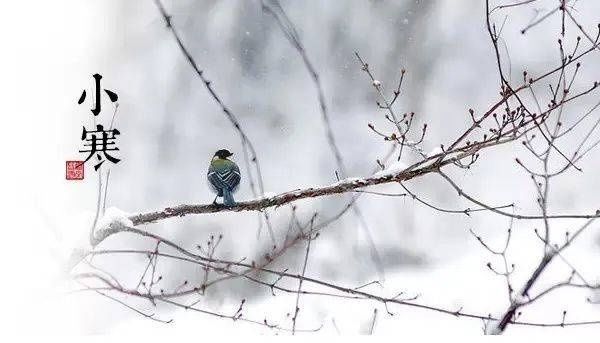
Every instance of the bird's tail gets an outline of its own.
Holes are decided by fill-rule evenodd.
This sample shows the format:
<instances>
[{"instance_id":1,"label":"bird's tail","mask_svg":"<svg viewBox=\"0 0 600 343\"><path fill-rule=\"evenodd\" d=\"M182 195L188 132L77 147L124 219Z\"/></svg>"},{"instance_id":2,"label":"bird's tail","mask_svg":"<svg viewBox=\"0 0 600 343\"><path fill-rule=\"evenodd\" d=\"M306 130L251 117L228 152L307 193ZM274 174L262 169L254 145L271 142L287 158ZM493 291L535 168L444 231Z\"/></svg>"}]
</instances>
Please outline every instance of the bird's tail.
<instances>
[{"instance_id":1,"label":"bird's tail","mask_svg":"<svg viewBox=\"0 0 600 343\"><path fill-rule=\"evenodd\" d=\"M223 189L223 202L225 206L234 206L235 204L235 202L231 191L227 189Z\"/></svg>"}]
</instances>

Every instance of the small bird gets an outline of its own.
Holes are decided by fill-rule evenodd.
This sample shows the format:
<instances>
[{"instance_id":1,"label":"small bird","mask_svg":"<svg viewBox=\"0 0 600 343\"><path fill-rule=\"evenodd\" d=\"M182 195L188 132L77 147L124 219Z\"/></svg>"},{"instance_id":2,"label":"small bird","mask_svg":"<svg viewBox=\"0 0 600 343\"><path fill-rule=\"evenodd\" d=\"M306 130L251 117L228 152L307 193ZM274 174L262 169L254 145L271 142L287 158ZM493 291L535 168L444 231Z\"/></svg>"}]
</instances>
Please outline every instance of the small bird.
<instances>
[{"instance_id":1,"label":"small bird","mask_svg":"<svg viewBox=\"0 0 600 343\"><path fill-rule=\"evenodd\" d=\"M216 203L217 197L223 197L223 204L226 206L234 206L235 202L232 194L237 190L241 179L240 170L236 163L227 158L234 154L224 148L215 153L212 159L208 170L207 177L212 189L217 195L212 203Z\"/></svg>"}]
</instances>

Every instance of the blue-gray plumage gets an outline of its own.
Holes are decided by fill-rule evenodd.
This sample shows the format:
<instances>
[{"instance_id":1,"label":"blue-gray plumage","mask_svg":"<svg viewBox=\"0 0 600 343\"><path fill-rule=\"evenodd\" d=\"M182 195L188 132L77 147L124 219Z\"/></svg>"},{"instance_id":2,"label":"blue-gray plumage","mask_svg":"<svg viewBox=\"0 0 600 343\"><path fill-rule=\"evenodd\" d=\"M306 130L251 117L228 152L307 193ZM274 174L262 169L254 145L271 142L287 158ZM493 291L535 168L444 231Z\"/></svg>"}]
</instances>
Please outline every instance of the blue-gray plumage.
<instances>
[{"instance_id":1,"label":"blue-gray plumage","mask_svg":"<svg viewBox=\"0 0 600 343\"><path fill-rule=\"evenodd\" d=\"M212 189L217 195L217 197L223 197L223 204L227 206L234 206L235 202L232 194L237 190L241 179L240 171L236 163L227 158L233 155L233 154L227 150L223 149L216 152L209 166L207 177Z\"/></svg>"}]
</instances>

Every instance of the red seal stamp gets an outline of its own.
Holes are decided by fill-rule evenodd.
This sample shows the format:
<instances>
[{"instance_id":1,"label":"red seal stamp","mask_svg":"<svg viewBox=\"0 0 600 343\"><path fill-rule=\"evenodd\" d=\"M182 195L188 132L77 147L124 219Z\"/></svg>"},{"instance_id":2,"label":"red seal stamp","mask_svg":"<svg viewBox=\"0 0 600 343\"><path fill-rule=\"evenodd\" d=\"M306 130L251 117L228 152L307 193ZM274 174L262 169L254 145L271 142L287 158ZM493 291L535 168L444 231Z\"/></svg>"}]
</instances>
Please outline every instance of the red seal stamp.
<instances>
[{"instance_id":1,"label":"red seal stamp","mask_svg":"<svg viewBox=\"0 0 600 343\"><path fill-rule=\"evenodd\" d=\"M66 161L66 180L83 180L84 178L84 161Z\"/></svg>"}]
</instances>

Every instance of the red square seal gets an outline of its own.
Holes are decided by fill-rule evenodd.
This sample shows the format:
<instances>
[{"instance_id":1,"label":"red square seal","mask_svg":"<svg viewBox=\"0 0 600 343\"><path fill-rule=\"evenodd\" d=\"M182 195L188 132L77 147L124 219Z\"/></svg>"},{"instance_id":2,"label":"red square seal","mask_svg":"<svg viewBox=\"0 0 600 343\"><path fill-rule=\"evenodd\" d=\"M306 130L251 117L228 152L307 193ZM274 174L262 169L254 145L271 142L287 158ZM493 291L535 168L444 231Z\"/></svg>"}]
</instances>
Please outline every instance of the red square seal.
<instances>
[{"instance_id":1,"label":"red square seal","mask_svg":"<svg viewBox=\"0 0 600 343\"><path fill-rule=\"evenodd\" d=\"M84 161L66 161L66 180L83 180L84 178Z\"/></svg>"}]
</instances>

